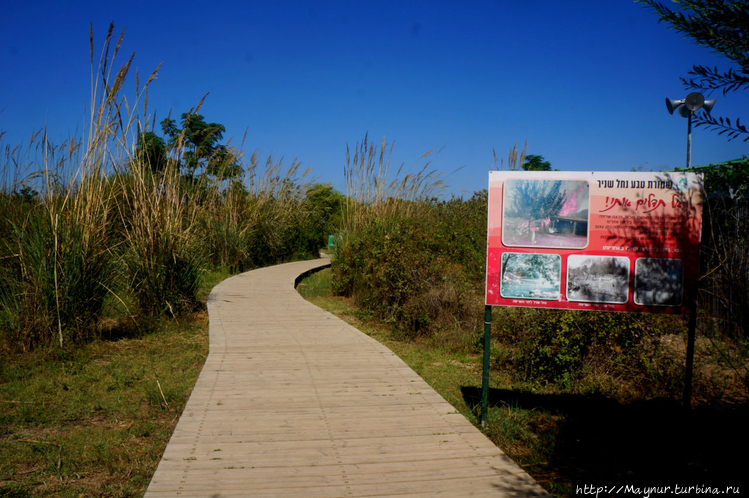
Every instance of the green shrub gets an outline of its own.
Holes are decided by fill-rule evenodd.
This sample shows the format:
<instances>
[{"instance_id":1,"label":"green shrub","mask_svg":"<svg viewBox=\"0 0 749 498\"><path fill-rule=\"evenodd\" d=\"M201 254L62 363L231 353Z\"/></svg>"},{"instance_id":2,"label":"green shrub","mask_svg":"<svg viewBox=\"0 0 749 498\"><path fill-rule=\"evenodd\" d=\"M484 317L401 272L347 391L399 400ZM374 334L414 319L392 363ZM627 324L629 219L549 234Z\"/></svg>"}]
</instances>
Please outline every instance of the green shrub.
<instances>
[{"instance_id":1,"label":"green shrub","mask_svg":"<svg viewBox=\"0 0 749 498\"><path fill-rule=\"evenodd\" d=\"M68 341L76 342L93 334L108 290L115 278L112 255L107 241L106 218L100 211L93 224L86 223L87 217L74 209L80 198L67 199L73 206L62 210L63 200L57 197L31 207L21 216L22 209L17 210L16 217L5 221L10 229L3 239L3 257L0 272L2 287L0 298L3 320L2 325L11 343L23 350L57 341L61 346ZM86 194L78 191L74 196L81 197Z\"/></svg>"},{"instance_id":2,"label":"green shrub","mask_svg":"<svg viewBox=\"0 0 749 498\"><path fill-rule=\"evenodd\" d=\"M334 274L333 285L336 293L354 297L358 305L374 313L379 318L392 324L408 336L432 335L436 330L450 329L471 332L479 327L482 315L484 266L485 254L480 256L482 244L476 243L485 227L485 203L479 193L467 202L457 198L447 202L421 201L419 206L412 206L413 202L390 200L394 204L404 202L404 212L412 213L412 217L373 218L354 231L346 232L338 241L337 256L333 263Z\"/></svg>"},{"instance_id":3,"label":"green shrub","mask_svg":"<svg viewBox=\"0 0 749 498\"><path fill-rule=\"evenodd\" d=\"M580 381L594 379L602 372L611 380L618 379L633 383L645 380L652 381L653 390L673 392L673 369L667 368L654 377L654 369L665 365L665 361L673 351L665 351L661 345L662 337L680 337L684 323L680 317L618 313L515 308L494 308L495 334L498 341L511 352L508 356L511 364L524 380L555 384L564 389L573 389Z\"/></svg>"},{"instance_id":4,"label":"green shrub","mask_svg":"<svg viewBox=\"0 0 749 498\"><path fill-rule=\"evenodd\" d=\"M174 235L164 234L156 237L152 244L135 247L125 258L126 265L133 292L141 312L147 315L156 316L163 314L175 316L195 311L201 306L197 294L204 269L203 257L197 249L190 244L179 241Z\"/></svg>"}]
</instances>

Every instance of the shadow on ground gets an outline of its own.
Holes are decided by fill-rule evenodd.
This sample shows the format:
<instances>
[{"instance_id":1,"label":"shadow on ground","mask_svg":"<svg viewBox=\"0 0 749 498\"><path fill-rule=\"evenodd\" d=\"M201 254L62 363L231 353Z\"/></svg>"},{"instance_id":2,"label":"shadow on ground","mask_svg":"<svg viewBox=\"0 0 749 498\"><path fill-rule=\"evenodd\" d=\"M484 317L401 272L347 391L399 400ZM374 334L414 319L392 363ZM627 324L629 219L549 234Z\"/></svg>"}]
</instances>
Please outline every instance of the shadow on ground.
<instances>
[{"instance_id":1,"label":"shadow on ground","mask_svg":"<svg viewBox=\"0 0 749 498\"><path fill-rule=\"evenodd\" d=\"M540 411L554 415L557 422L553 447L549 450L550 465L559 476L573 485L593 484L603 486L626 485L656 486L694 485L709 486L741 486L746 480L746 449L749 444L749 404L700 406L688 413L678 402L659 399L623 404L601 395L545 395L515 390L489 389L489 407L508 407ZM481 406L481 389L474 387L461 387L462 394L469 406Z\"/></svg>"}]
</instances>

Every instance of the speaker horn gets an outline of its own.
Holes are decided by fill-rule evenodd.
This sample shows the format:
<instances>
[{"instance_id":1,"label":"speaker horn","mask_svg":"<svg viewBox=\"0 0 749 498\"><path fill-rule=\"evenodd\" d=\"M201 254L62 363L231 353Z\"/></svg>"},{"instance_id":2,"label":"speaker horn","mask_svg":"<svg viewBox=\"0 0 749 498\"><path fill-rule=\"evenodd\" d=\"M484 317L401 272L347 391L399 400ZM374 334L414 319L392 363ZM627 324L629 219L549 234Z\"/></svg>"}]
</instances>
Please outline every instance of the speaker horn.
<instances>
[{"instance_id":1,"label":"speaker horn","mask_svg":"<svg viewBox=\"0 0 749 498\"><path fill-rule=\"evenodd\" d=\"M711 99L709 100L705 100L703 107L704 111L709 114L714 105L715 105L716 99Z\"/></svg>"},{"instance_id":2,"label":"speaker horn","mask_svg":"<svg viewBox=\"0 0 749 498\"><path fill-rule=\"evenodd\" d=\"M697 92L692 92L686 97L685 104L688 109L693 112L698 110L702 108L705 102L704 96Z\"/></svg>"},{"instance_id":3,"label":"speaker horn","mask_svg":"<svg viewBox=\"0 0 749 498\"><path fill-rule=\"evenodd\" d=\"M684 99L677 100L666 98L666 102L667 108L669 113L672 114L677 108L685 103Z\"/></svg>"}]
</instances>

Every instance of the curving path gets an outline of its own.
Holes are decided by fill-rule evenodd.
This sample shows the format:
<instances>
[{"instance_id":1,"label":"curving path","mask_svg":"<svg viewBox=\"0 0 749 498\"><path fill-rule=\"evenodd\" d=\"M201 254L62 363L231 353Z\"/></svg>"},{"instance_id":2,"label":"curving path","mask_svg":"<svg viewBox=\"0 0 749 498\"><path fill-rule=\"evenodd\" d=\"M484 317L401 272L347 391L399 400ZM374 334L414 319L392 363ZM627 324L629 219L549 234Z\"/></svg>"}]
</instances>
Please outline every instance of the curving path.
<instances>
[{"instance_id":1,"label":"curving path","mask_svg":"<svg viewBox=\"0 0 749 498\"><path fill-rule=\"evenodd\" d=\"M329 313L305 301L294 289L297 276L329 263L325 259L287 264L256 270L227 279L214 288L208 299L210 350L206 363L147 491L145 496L222 497L236 496L251 497L442 496L547 496L542 488L387 348Z\"/></svg>"}]
</instances>

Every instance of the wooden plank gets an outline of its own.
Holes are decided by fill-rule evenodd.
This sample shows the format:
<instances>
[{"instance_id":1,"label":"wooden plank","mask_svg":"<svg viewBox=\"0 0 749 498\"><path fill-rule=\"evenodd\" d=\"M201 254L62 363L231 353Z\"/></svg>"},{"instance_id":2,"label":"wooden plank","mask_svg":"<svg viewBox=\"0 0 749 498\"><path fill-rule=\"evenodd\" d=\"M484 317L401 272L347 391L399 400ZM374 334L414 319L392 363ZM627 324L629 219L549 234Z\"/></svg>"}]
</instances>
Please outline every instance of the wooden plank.
<instances>
[{"instance_id":1,"label":"wooden plank","mask_svg":"<svg viewBox=\"0 0 749 498\"><path fill-rule=\"evenodd\" d=\"M541 487L387 348L326 312L303 300L292 287L296 276L326 262L313 260L251 271L226 280L215 287L208 299L210 350L206 363L145 496L302 496L309 498L320 496L547 496Z\"/></svg>"}]
</instances>

